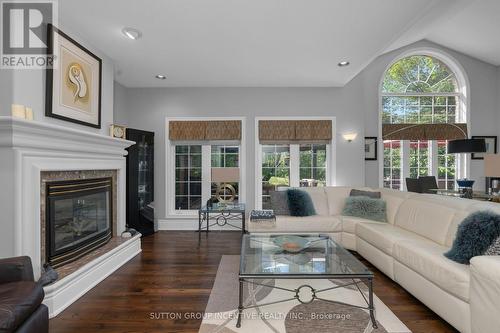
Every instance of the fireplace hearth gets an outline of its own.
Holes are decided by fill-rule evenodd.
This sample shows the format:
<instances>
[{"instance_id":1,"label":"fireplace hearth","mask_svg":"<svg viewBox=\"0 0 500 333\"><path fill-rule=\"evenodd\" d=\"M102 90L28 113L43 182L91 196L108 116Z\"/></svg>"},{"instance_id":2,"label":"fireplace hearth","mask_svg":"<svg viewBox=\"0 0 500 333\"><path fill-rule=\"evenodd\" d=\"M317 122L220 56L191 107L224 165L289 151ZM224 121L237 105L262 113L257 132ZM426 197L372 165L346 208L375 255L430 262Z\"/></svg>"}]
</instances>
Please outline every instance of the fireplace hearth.
<instances>
[{"instance_id":1,"label":"fireplace hearth","mask_svg":"<svg viewBox=\"0 0 500 333\"><path fill-rule=\"evenodd\" d=\"M104 178L82 179L59 181L51 181L46 183L46 260L54 268L60 267L77 259L107 243L113 235L113 178Z\"/></svg>"}]
</instances>

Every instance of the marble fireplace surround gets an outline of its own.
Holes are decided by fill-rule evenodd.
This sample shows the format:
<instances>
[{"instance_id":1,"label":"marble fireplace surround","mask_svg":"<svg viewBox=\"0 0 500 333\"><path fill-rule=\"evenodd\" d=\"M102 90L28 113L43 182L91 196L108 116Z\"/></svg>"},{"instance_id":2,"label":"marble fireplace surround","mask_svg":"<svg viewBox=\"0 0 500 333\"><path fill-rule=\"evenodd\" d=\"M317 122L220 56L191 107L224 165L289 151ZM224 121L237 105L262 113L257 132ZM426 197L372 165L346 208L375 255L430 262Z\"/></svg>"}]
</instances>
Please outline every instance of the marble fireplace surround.
<instances>
[{"instance_id":1,"label":"marble fireplace surround","mask_svg":"<svg viewBox=\"0 0 500 333\"><path fill-rule=\"evenodd\" d=\"M116 184L117 178L117 170L67 170L65 171L42 171L40 179L40 205L41 207L40 212L41 232L40 234L41 238L40 242L41 248L41 265L47 263L46 252L46 190L47 182L56 181L91 179L102 178L112 178L112 219L111 223L112 229L112 236L115 237L119 236L116 231L117 229L117 188ZM62 274L67 276L67 270L64 266L60 269L56 269L61 277ZM72 272L77 269L71 269Z\"/></svg>"},{"instance_id":2,"label":"marble fireplace surround","mask_svg":"<svg viewBox=\"0 0 500 333\"><path fill-rule=\"evenodd\" d=\"M0 232L0 257L8 257L26 255L31 257L35 278L40 278L42 263L42 240L41 233L42 223L41 219L42 203L41 194L42 174L54 174L77 170L89 174L98 170L112 170L116 179L116 220L114 235L120 235L125 229L125 200L126 148L135 143L134 142L101 135L62 126L18 119L6 116L0 116L0 183L3 187L0 193L0 204L2 232ZM83 265L76 270L44 288L46 296L44 302L49 308L50 317L55 316L97 284L141 251L140 239L138 235L125 241L117 242L113 248Z\"/></svg>"}]
</instances>

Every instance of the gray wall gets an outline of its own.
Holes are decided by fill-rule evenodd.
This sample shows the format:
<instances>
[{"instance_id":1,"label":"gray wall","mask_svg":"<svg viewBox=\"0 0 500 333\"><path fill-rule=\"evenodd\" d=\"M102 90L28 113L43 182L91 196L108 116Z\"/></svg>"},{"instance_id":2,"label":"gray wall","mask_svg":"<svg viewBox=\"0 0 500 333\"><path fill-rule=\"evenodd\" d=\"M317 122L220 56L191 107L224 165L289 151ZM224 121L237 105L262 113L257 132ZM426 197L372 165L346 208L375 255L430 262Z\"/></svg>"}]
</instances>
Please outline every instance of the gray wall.
<instances>
[{"instance_id":1,"label":"gray wall","mask_svg":"<svg viewBox=\"0 0 500 333\"><path fill-rule=\"evenodd\" d=\"M380 80L387 66L402 53L412 48L427 47L441 50L455 58L462 66L469 80L470 86L470 107L468 111L470 116L470 135L497 135L499 131L500 116L499 111L499 88L498 68L476 59L427 41L422 41L377 57L356 79L362 79L363 99L365 112L365 132L367 136L378 136L378 111L379 107L378 92ZM378 161L367 161L365 172L366 185L374 187L379 186L379 166ZM475 188L484 190L484 181L483 160L472 160L470 178L476 180Z\"/></svg>"},{"instance_id":2,"label":"gray wall","mask_svg":"<svg viewBox=\"0 0 500 333\"><path fill-rule=\"evenodd\" d=\"M498 126L498 132L497 134L500 138L500 66L498 66L497 69L497 88L498 86L497 93L497 108Z\"/></svg>"},{"instance_id":3,"label":"gray wall","mask_svg":"<svg viewBox=\"0 0 500 333\"><path fill-rule=\"evenodd\" d=\"M11 114L11 104L13 104L12 100L13 94L13 70L0 69L0 116L6 116Z\"/></svg>"},{"instance_id":4,"label":"gray wall","mask_svg":"<svg viewBox=\"0 0 500 333\"><path fill-rule=\"evenodd\" d=\"M341 88L127 88L115 83L115 122L135 128L154 131L156 135L155 158L155 193L157 212L157 217L161 219L165 217L165 117L185 116L247 116L247 185L246 194L248 203L252 206L254 198L254 146L254 116L337 116L337 185L347 184L358 186L365 185L375 187L379 187L379 161L363 161L363 136L379 136L378 94L379 83L384 71L392 60L406 50L424 46L442 50L452 56L463 66L470 82L470 99L471 135L495 135L499 133L500 115L499 117L500 73L499 68L426 41L422 41L383 55L376 59L347 85ZM483 161L471 161L471 178L477 180L478 187L484 187ZM341 139L341 134L350 131L358 132L358 137L353 143L348 143ZM379 159L383 156L379 150Z\"/></svg>"},{"instance_id":5,"label":"gray wall","mask_svg":"<svg viewBox=\"0 0 500 333\"><path fill-rule=\"evenodd\" d=\"M113 123L113 103L114 65L111 59L85 41L78 37L78 35L66 27L62 26L61 30L66 33L98 56L102 59L102 89L101 112L101 129L97 129L64 121L49 117L45 117L45 70L12 70L11 90L12 99L8 106L7 112L3 111L1 114L10 115L10 105L11 103L24 105L33 109L35 120L43 122L62 125L66 127L81 129L86 131L108 135L109 131L109 125ZM2 91L3 89L3 77L2 79ZM2 108L4 103L2 99Z\"/></svg>"},{"instance_id":6,"label":"gray wall","mask_svg":"<svg viewBox=\"0 0 500 333\"><path fill-rule=\"evenodd\" d=\"M124 97L126 102L115 102L115 122L135 128L154 131L156 135L155 140L155 203L158 218L165 218L165 117L188 116L216 117L231 116L246 116L247 164L246 176L247 184L246 195L248 204L253 207L255 182L254 155L255 148L254 141L254 116L336 116L337 124L337 184L364 185L364 160L362 146L364 115L358 94L360 81L354 81L343 89L329 88L157 88L127 89L115 83L115 95ZM358 138L349 144L341 139L341 134L350 131L358 132Z\"/></svg>"}]
</instances>

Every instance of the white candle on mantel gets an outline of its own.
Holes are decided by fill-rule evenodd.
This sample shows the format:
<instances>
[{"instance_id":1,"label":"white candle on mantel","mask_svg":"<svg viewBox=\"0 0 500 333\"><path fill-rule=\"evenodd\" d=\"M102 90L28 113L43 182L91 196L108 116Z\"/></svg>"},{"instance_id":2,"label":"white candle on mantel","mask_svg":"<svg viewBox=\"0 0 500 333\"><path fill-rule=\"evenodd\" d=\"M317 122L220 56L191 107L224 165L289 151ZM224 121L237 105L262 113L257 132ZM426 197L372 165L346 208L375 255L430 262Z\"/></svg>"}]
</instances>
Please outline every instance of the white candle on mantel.
<instances>
[{"instance_id":1,"label":"white candle on mantel","mask_svg":"<svg viewBox=\"0 0 500 333\"><path fill-rule=\"evenodd\" d=\"M24 105L12 104L11 109L12 115L13 117L25 119L26 117L25 107Z\"/></svg>"},{"instance_id":2,"label":"white candle on mantel","mask_svg":"<svg viewBox=\"0 0 500 333\"><path fill-rule=\"evenodd\" d=\"M25 110L25 118L28 120L33 120L34 118L33 112L32 108L26 107Z\"/></svg>"}]
</instances>

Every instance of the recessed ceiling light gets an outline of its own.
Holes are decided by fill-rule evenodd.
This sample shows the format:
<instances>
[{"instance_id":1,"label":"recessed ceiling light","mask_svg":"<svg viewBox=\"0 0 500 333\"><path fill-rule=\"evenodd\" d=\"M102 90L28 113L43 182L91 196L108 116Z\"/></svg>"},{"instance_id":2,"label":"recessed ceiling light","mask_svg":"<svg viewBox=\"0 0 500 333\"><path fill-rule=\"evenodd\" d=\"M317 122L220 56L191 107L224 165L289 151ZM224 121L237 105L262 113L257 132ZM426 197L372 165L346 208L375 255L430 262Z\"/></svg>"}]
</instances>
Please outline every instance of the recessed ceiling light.
<instances>
[{"instance_id":1,"label":"recessed ceiling light","mask_svg":"<svg viewBox=\"0 0 500 333\"><path fill-rule=\"evenodd\" d=\"M141 38L142 34L139 30L132 28L126 27L122 29L122 33L128 38L134 40Z\"/></svg>"},{"instance_id":2,"label":"recessed ceiling light","mask_svg":"<svg viewBox=\"0 0 500 333\"><path fill-rule=\"evenodd\" d=\"M338 63L339 68L340 67L344 67L349 65L351 63L348 61L342 61Z\"/></svg>"},{"instance_id":3,"label":"recessed ceiling light","mask_svg":"<svg viewBox=\"0 0 500 333\"><path fill-rule=\"evenodd\" d=\"M165 80L166 78L166 76L161 74L159 74L154 77L161 80Z\"/></svg>"}]
</instances>

